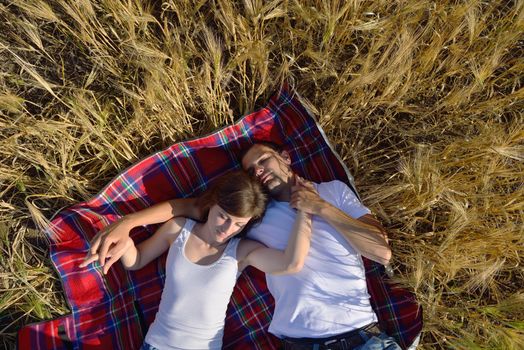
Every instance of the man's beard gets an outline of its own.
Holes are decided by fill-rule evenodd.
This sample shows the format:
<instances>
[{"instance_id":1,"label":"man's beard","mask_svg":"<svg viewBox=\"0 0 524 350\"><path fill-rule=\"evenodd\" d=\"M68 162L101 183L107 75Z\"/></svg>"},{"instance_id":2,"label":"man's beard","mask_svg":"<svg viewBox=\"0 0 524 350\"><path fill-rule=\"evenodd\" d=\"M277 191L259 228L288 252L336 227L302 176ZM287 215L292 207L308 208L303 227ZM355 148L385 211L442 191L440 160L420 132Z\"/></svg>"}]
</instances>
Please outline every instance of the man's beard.
<instances>
[{"instance_id":1,"label":"man's beard","mask_svg":"<svg viewBox=\"0 0 524 350\"><path fill-rule=\"evenodd\" d=\"M283 161L279 156L277 159L279 164L280 176L279 176L272 172L272 179L268 181L263 185L269 193L271 197L275 198L281 196L282 192L286 190L287 184L287 179L292 172L289 166L283 162Z\"/></svg>"},{"instance_id":2,"label":"man's beard","mask_svg":"<svg viewBox=\"0 0 524 350\"><path fill-rule=\"evenodd\" d=\"M285 188L285 182L282 178L278 177L275 176L264 185L266 189L272 197L276 197L280 195Z\"/></svg>"}]
</instances>

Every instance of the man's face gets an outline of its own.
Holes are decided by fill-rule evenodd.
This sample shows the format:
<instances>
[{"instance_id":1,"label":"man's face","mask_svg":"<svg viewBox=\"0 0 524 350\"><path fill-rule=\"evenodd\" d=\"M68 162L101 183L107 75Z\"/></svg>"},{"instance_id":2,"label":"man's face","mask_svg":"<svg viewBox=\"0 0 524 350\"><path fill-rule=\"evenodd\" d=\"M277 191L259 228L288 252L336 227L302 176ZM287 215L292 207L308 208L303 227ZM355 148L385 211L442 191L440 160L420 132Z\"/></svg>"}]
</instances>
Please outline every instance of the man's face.
<instances>
[{"instance_id":1,"label":"man's face","mask_svg":"<svg viewBox=\"0 0 524 350\"><path fill-rule=\"evenodd\" d=\"M292 172L290 168L290 159L288 153L284 151L280 153L264 145L260 145L254 144L247 152L242 159L242 165L243 169L256 177L264 187L266 187L272 196L277 196L290 186L292 176Z\"/></svg>"}]
</instances>

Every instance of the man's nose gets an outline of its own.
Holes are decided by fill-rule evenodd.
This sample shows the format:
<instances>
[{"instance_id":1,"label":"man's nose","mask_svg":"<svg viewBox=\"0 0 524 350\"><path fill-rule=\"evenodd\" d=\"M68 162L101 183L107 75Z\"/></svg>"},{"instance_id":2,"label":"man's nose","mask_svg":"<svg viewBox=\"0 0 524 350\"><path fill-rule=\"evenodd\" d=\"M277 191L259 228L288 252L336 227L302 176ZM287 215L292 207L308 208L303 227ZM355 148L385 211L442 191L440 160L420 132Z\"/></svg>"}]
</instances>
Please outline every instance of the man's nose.
<instances>
[{"instance_id":1,"label":"man's nose","mask_svg":"<svg viewBox=\"0 0 524 350\"><path fill-rule=\"evenodd\" d=\"M263 174L264 170L265 169L261 166L256 166L255 169L255 176L257 176L257 177Z\"/></svg>"}]
</instances>

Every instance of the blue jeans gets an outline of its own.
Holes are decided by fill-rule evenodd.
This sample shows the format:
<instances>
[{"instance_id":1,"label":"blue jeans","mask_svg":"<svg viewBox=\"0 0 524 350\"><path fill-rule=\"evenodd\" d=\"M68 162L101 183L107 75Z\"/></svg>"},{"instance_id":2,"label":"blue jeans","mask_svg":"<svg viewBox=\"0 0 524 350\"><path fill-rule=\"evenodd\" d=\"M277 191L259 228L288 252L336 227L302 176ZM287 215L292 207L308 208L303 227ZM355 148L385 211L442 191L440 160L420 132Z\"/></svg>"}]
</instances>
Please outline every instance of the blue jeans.
<instances>
[{"instance_id":1,"label":"blue jeans","mask_svg":"<svg viewBox=\"0 0 524 350\"><path fill-rule=\"evenodd\" d=\"M396 343L394 339L383 332L377 336L370 336L363 331L359 332L361 337L367 342L353 349L356 350L401 350L401 347Z\"/></svg>"},{"instance_id":2,"label":"blue jeans","mask_svg":"<svg viewBox=\"0 0 524 350\"><path fill-rule=\"evenodd\" d=\"M158 349L149 344L145 342L144 342L141 347L140 350L158 350Z\"/></svg>"},{"instance_id":3,"label":"blue jeans","mask_svg":"<svg viewBox=\"0 0 524 350\"><path fill-rule=\"evenodd\" d=\"M400 346L395 342L394 338L390 337L383 332L380 335L376 336L369 337L365 332L361 331L360 334L363 339L367 339L366 343L353 349L356 350L401 350ZM141 350L158 350L158 349L149 344L144 342L140 349Z\"/></svg>"}]
</instances>

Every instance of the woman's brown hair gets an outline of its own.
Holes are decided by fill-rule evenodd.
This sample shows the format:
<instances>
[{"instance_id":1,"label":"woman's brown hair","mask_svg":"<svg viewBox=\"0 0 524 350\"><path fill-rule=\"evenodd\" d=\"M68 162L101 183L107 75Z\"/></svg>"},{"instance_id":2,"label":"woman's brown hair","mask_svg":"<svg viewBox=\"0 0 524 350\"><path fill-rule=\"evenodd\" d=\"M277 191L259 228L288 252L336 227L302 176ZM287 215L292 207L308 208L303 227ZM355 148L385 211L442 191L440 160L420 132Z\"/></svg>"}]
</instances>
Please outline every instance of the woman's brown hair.
<instances>
[{"instance_id":1,"label":"woman's brown hair","mask_svg":"<svg viewBox=\"0 0 524 350\"><path fill-rule=\"evenodd\" d=\"M216 204L231 215L239 217L253 217L240 234L244 234L253 224L257 222L263 217L268 201L268 195L260 183L253 177L241 170L235 170L223 175L212 183L209 189L199 198L199 202L204 212L208 211L210 207Z\"/></svg>"}]
</instances>

